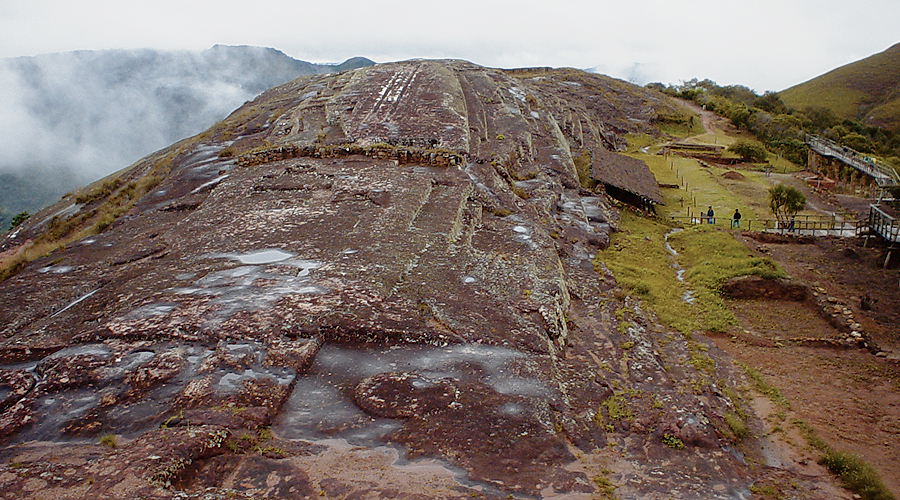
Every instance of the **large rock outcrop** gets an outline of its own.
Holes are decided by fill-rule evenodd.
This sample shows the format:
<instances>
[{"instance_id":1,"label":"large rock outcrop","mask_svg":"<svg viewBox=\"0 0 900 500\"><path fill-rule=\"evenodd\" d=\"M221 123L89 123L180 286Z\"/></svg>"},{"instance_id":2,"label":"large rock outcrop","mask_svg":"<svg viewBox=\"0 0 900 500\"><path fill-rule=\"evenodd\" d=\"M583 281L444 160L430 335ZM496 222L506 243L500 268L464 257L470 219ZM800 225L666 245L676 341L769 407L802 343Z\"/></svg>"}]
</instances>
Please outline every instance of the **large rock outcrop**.
<instances>
[{"instance_id":1,"label":"large rock outcrop","mask_svg":"<svg viewBox=\"0 0 900 500\"><path fill-rule=\"evenodd\" d=\"M624 133L651 133L657 115L674 113L659 95L603 77L570 70L491 70L460 61L413 61L305 78L269 90L208 131L144 159L117 176L70 196L5 239L2 249L12 256L67 237L72 242L23 267L0 285L0 433L5 441L0 490L26 498L53 491L58 498L391 497L591 497L608 479L622 498L745 498L753 477L733 445L724 417L740 403L727 396L733 375L712 346L664 330L636 303L615 293L614 279L591 259L618 224L617 211L605 193L593 191L574 158L602 161L622 146ZM649 201L659 194L645 165L627 161L593 173L614 172L601 182Z\"/></svg>"}]
</instances>

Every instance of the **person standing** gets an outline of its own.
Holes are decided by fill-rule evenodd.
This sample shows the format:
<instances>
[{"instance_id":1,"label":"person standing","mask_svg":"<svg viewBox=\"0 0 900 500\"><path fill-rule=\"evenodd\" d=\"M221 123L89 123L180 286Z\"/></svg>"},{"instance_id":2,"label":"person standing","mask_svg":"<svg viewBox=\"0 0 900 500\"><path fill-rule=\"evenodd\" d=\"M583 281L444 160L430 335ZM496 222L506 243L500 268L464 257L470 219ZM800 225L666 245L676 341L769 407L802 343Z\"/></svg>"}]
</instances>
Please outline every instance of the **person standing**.
<instances>
[{"instance_id":1,"label":"person standing","mask_svg":"<svg viewBox=\"0 0 900 500\"><path fill-rule=\"evenodd\" d=\"M711 206L710 207L709 205L708 210L706 213L707 219L707 223L709 224L713 224L714 222L714 212Z\"/></svg>"},{"instance_id":2,"label":"person standing","mask_svg":"<svg viewBox=\"0 0 900 500\"><path fill-rule=\"evenodd\" d=\"M740 226L740 220L742 216L741 215L738 209L736 209L732 219L731 227L734 228L739 228Z\"/></svg>"}]
</instances>

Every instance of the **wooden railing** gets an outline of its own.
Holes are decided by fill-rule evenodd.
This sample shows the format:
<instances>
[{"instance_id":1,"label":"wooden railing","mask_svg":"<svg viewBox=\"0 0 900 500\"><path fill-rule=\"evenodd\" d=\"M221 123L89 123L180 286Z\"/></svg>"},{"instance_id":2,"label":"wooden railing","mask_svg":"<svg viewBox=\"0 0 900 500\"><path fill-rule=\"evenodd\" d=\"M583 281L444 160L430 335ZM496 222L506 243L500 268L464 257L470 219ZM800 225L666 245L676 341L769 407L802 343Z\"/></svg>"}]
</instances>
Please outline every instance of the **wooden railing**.
<instances>
[{"instance_id":1,"label":"wooden railing","mask_svg":"<svg viewBox=\"0 0 900 500\"><path fill-rule=\"evenodd\" d=\"M880 208L871 204L867 219L846 221L833 217L826 217L810 215L799 215L786 222L775 219L741 219L737 226L733 225L733 219L726 217L713 217L712 221L703 214L693 214L686 216L672 216L671 219L676 220L686 225L710 224L719 227L749 231L772 232L776 233L797 235L853 237L861 235L874 233L886 241L894 243L900 243L900 221L888 214Z\"/></svg>"},{"instance_id":2,"label":"wooden railing","mask_svg":"<svg viewBox=\"0 0 900 500\"><path fill-rule=\"evenodd\" d=\"M720 227L750 231L771 232L786 234L816 236L831 236L854 237L864 232L868 225L868 221L849 221L839 220L835 217L829 217L798 215L791 221L783 222L776 219L740 219L738 226L733 226L733 220L728 217L713 217L712 225ZM711 224L709 220L705 215L692 215L690 216L673 216L672 219L687 225Z\"/></svg>"},{"instance_id":3,"label":"wooden railing","mask_svg":"<svg viewBox=\"0 0 900 500\"><path fill-rule=\"evenodd\" d=\"M895 243L900 242L900 221L889 215L879 208L874 205L870 205L870 210L867 225L871 230L887 241Z\"/></svg>"},{"instance_id":4,"label":"wooden railing","mask_svg":"<svg viewBox=\"0 0 900 500\"><path fill-rule=\"evenodd\" d=\"M845 164L852 167L874 179L878 186L885 187L900 185L900 177L893 167L879 163L876 159L865 156L849 148L841 146L834 142L820 137L809 135L806 141L810 149L823 156L828 156L839 160Z\"/></svg>"}]
</instances>

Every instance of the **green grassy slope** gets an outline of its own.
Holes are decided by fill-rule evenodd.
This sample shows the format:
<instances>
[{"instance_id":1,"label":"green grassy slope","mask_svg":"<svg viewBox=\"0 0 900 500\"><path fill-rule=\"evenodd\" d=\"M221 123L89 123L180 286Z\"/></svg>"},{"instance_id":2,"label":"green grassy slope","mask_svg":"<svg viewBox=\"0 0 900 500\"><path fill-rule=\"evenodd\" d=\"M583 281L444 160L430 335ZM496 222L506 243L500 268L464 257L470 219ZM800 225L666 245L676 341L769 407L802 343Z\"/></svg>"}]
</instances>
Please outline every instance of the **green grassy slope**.
<instances>
[{"instance_id":1,"label":"green grassy slope","mask_svg":"<svg viewBox=\"0 0 900 500\"><path fill-rule=\"evenodd\" d=\"M831 108L839 117L859 120L866 124L894 130L900 130L900 42L882 52L864 59L838 68L818 77L780 92L779 96L788 106L799 109L811 106Z\"/></svg>"}]
</instances>

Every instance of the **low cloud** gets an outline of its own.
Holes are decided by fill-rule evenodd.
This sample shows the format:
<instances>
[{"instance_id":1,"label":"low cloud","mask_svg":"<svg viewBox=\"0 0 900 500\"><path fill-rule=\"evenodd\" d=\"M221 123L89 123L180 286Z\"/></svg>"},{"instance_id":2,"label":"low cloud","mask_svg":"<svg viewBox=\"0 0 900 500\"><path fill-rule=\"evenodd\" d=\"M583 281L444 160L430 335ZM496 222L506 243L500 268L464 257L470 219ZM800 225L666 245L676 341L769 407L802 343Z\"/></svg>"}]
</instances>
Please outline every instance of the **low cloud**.
<instances>
[{"instance_id":1,"label":"low cloud","mask_svg":"<svg viewBox=\"0 0 900 500\"><path fill-rule=\"evenodd\" d=\"M203 130L258 93L258 89L248 87L240 82L218 79L199 68L192 74L193 59L190 53L161 54L147 51L116 51L108 52L74 53L4 60L0 66L0 113L4 118L0 124L0 172L20 172L34 170L69 171L84 182L99 178L127 166L145 155Z\"/></svg>"}]
</instances>

